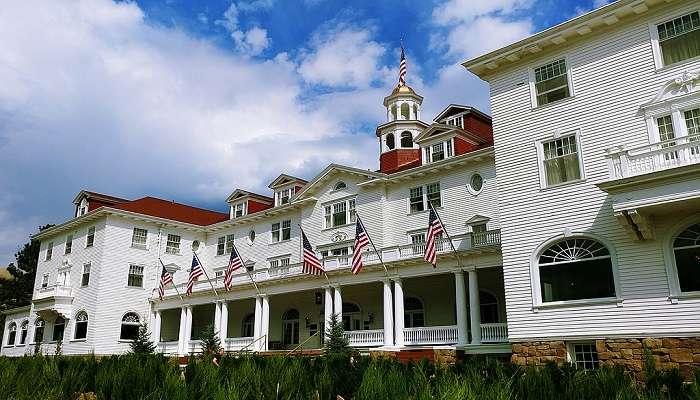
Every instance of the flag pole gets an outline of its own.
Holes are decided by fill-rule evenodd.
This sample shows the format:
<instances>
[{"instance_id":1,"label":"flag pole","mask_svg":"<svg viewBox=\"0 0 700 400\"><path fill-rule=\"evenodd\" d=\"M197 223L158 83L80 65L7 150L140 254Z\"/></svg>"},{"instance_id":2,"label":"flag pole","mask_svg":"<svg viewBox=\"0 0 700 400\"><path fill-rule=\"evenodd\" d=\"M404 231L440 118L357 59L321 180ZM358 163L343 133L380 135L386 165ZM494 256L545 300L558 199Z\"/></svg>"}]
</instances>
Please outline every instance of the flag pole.
<instances>
[{"instance_id":1,"label":"flag pole","mask_svg":"<svg viewBox=\"0 0 700 400\"><path fill-rule=\"evenodd\" d=\"M177 294L180 298L182 303L184 303L184 299L177 288L177 287L174 281L174 275L170 274L173 276L173 280L172 284ZM162 268L167 270L161 258L159 257L158 256L159 261L161 264Z\"/></svg>"},{"instance_id":2,"label":"flag pole","mask_svg":"<svg viewBox=\"0 0 700 400\"><path fill-rule=\"evenodd\" d=\"M193 252L194 257L196 258L200 265L210 285L214 292L216 297L219 298L219 297L218 293L210 279L207 273L205 268L204 268L203 264L195 252Z\"/></svg>"},{"instance_id":3,"label":"flag pole","mask_svg":"<svg viewBox=\"0 0 700 400\"><path fill-rule=\"evenodd\" d=\"M356 215L357 219L360 223L372 247L377 255L380 262L387 276L388 278L389 276L388 270L383 260L381 254L377 249L372 240L365 226L358 213L356 211Z\"/></svg>"},{"instance_id":4,"label":"flag pole","mask_svg":"<svg viewBox=\"0 0 700 400\"><path fill-rule=\"evenodd\" d=\"M302 264L302 270L303 268L304 257L303 254L303 229L300 224L298 224L300 231L302 235L300 237L300 257ZM325 270L325 266L323 266L323 274L326 279L330 287L331 283L327 274Z\"/></svg>"},{"instance_id":5,"label":"flag pole","mask_svg":"<svg viewBox=\"0 0 700 400\"><path fill-rule=\"evenodd\" d=\"M260 293L259 289L255 281L252 277L250 273L247 269L247 268L244 264L241 266L245 269L246 273L251 281L258 295ZM234 251L237 253L239 258L241 257L241 254L237 249L235 242L232 243Z\"/></svg>"},{"instance_id":6,"label":"flag pole","mask_svg":"<svg viewBox=\"0 0 700 400\"><path fill-rule=\"evenodd\" d=\"M447 237L454 254L457 260L459 266L462 268L464 267L456 249L454 246L452 239L447 231L446 227L437 211L433 206L431 202L428 202L432 211L435 213L439 221L443 228L443 231Z\"/></svg>"}]
</instances>

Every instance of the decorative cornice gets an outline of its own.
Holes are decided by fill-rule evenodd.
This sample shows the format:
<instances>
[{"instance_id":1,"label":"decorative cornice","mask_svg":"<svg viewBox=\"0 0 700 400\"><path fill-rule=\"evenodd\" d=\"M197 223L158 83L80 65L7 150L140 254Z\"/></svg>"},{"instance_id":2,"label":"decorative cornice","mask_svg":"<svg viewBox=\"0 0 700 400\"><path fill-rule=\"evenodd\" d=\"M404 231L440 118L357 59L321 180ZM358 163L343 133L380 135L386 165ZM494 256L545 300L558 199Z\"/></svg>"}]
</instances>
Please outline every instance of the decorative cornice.
<instances>
[{"instance_id":1,"label":"decorative cornice","mask_svg":"<svg viewBox=\"0 0 700 400\"><path fill-rule=\"evenodd\" d=\"M691 72L685 71L681 75L666 82L652 100L640 106L640 109L645 109L666 101L670 99L690 94L696 92L700 92L700 71L695 71Z\"/></svg>"}]
</instances>

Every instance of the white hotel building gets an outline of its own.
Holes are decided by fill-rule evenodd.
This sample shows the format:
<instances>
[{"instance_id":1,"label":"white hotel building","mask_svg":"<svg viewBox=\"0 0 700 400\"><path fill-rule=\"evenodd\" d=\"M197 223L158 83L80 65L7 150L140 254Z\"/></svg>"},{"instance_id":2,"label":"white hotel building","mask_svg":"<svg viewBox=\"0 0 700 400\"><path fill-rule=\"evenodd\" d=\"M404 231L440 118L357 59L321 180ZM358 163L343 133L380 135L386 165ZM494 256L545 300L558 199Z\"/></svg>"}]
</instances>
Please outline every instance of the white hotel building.
<instances>
[{"instance_id":1,"label":"white hotel building","mask_svg":"<svg viewBox=\"0 0 700 400\"><path fill-rule=\"evenodd\" d=\"M323 329L332 313L341 314L350 344L362 350L381 350L409 357L457 354L511 354L515 362L573 361L587 368L602 360L638 367L643 346L653 349L658 362L680 367L700 365L700 7L696 1L621 0L463 64L467 69L490 83L493 120L470 106L450 105L429 124L421 122L421 97L407 86L397 87L384 101L388 121L377 128L381 168L374 172L332 164L308 182L283 174L270 184L270 196L237 189L228 199L230 214L221 214L153 198L126 200L83 191L77 196L75 218L35 236L42 245L32 306L8 312L1 354L14 355L29 353L40 336L43 350L50 353L60 338L64 354L125 352L139 322L148 322L162 353L184 355L198 350L198 336L205 325L214 324L227 350L264 351L320 348ZM428 201L439 211L457 252L442 238L436 270L422 260ZM171 286L162 302L156 294L162 259L183 295L194 248L211 279L200 279L192 296L181 298ZM364 255L366 266L358 276L350 273L355 216L360 215L380 255L372 249ZM328 270L328 280L300 273L300 224ZM231 292L223 288L222 276L233 240L248 269L236 276Z\"/></svg>"}]
</instances>

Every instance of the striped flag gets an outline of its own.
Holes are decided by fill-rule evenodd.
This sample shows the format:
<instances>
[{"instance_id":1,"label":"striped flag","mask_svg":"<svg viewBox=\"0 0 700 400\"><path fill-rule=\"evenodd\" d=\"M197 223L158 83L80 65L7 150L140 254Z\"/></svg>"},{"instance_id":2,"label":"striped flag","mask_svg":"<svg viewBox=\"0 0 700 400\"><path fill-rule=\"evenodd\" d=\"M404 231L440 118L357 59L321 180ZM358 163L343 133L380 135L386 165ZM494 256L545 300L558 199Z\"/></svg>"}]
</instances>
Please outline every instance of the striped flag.
<instances>
[{"instance_id":1,"label":"striped flag","mask_svg":"<svg viewBox=\"0 0 700 400\"><path fill-rule=\"evenodd\" d=\"M193 255L192 264L188 281L187 285L186 294L188 296L192 294L193 289L194 285L198 278L204 275L204 271L197 257Z\"/></svg>"},{"instance_id":2,"label":"striped flag","mask_svg":"<svg viewBox=\"0 0 700 400\"><path fill-rule=\"evenodd\" d=\"M403 46L401 46L401 56L399 74L399 86L405 86L406 84L405 77L406 79L407 69L407 64L404 52Z\"/></svg>"},{"instance_id":3,"label":"striped flag","mask_svg":"<svg viewBox=\"0 0 700 400\"><path fill-rule=\"evenodd\" d=\"M428 262L432 264L435 269L436 266L437 259L436 248L436 241L440 235L444 232L444 228L434 208L430 203L429 220L429 224L426 236L425 251L424 259Z\"/></svg>"},{"instance_id":4,"label":"striped flag","mask_svg":"<svg viewBox=\"0 0 700 400\"><path fill-rule=\"evenodd\" d=\"M354 251L352 261L352 274L358 274L362 270L363 264L362 254L364 250L369 244L369 238L359 217L357 215L356 228L356 234L354 247Z\"/></svg>"},{"instance_id":5,"label":"striped flag","mask_svg":"<svg viewBox=\"0 0 700 400\"><path fill-rule=\"evenodd\" d=\"M173 283L173 277L171 273L167 271L161 260L162 270L159 285L159 296L161 301L163 300L165 289L169 284Z\"/></svg>"},{"instance_id":6,"label":"striped flag","mask_svg":"<svg viewBox=\"0 0 700 400\"><path fill-rule=\"evenodd\" d=\"M226 290L230 290L232 283L233 273L237 270L243 266L243 264L239 254L234 246L233 246L228 265L226 270L224 279L224 283Z\"/></svg>"},{"instance_id":7,"label":"striped flag","mask_svg":"<svg viewBox=\"0 0 700 400\"><path fill-rule=\"evenodd\" d=\"M317 275L323 275L325 271L321 263L312 248L310 243L302 229L301 231L302 236L303 266L303 272L308 274Z\"/></svg>"}]
</instances>

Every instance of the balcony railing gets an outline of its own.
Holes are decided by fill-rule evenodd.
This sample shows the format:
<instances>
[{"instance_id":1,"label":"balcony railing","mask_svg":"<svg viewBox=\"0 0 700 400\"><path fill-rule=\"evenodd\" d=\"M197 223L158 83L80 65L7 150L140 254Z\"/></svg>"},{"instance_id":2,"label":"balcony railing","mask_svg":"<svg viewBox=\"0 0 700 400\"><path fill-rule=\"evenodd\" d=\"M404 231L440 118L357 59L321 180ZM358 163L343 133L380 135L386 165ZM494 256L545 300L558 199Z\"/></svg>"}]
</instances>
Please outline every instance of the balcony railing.
<instances>
[{"instance_id":1,"label":"balcony railing","mask_svg":"<svg viewBox=\"0 0 700 400\"><path fill-rule=\"evenodd\" d=\"M621 147L608 150L609 175L613 179L617 179L636 176L692 164L700 163L700 135L678 138L658 143L627 149Z\"/></svg>"},{"instance_id":2,"label":"balcony railing","mask_svg":"<svg viewBox=\"0 0 700 400\"><path fill-rule=\"evenodd\" d=\"M54 285L43 288L38 289L34 297L34 300L38 300L51 298L56 297L73 297L73 292L72 288L68 286L58 285Z\"/></svg>"},{"instance_id":3,"label":"balcony railing","mask_svg":"<svg viewBox=\"0 0 700 400\"><path fill-rule=\"evenodd\" d=\"M452 325L450 326L433 326L413 328L404 328L403 332L404 336L404 343L407 345L448 345L457 343L458 337L457 326Z\"/></svg>"},{"instance_id":4,"label":"balcony railing","mask_svg":"<svg viewBox=\"0 0 700 400\"><path fill-rule=\"evenodd\" d=\"M177 354L179 350L178 347L179 344L178 341L166 341L164 342L162 341L158 343L158 352L159 352L166 355L173 355Z\"/></svg>"},{"instance_id":5,"label":"balcony railing","mask_svg":"<svg viewBox=\"0 0 700 400\"><path fill-rule=\"evenodd\" d=\"M251 344L253 343L254 337L235 337L231 338L226 338L225 343L225 351L239 351L245 348L252 350Z\"/></svg>"},{"instance_id":6,"label":"balcony railing","mask_svg":"<svg viewBox=\"0 0 700 400\"><path fill-rule=\"evenodd\" d=\"M384 333L382 329L378 330L368 330L346 331L344 333L345 338L348 340L350 346L357 347L371 347L382 346L384 343Z\"/></svg>"},{"instance_id":7,"label":"balcony railing","mask_svg":"<svg viewBox=\"0 0 700 400\"><path fill-rule=\"evenodd\" d=\"M507 323L481 323L481 343L501 343L508 342L508 338Z\"/></svg>"}]
</instances>

